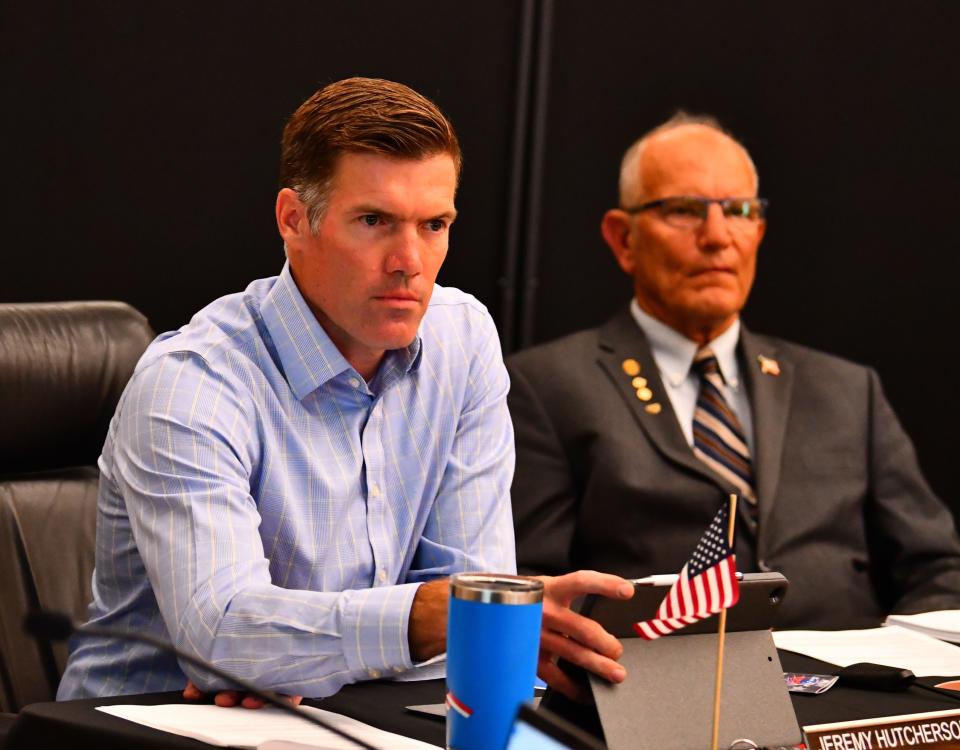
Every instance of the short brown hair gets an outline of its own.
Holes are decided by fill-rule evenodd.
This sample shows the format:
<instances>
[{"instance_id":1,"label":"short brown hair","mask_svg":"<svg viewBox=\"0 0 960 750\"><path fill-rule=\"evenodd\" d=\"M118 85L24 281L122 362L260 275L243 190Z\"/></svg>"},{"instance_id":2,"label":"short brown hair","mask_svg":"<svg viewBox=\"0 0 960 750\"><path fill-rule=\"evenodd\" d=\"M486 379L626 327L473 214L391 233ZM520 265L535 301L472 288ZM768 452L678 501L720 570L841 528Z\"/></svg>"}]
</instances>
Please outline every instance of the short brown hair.
<instances>
[{"instance_id":1,"label":"short brown hair","mask_svg":"<svg viewBox=\"0 0 960 750\"><path fill-rule=\"evenodd\" d=\"M461 166L461 152L453 126L434 103L405 85L387 80L355 77L331 83L317 91L294 112L284 129L281 143L280 188L292 188L307 206L311 227L316 231L323 216L338 158L345 152L365 152L415 160L446 152L453 159L458 179Z\"/></svg>"}]
</instances>

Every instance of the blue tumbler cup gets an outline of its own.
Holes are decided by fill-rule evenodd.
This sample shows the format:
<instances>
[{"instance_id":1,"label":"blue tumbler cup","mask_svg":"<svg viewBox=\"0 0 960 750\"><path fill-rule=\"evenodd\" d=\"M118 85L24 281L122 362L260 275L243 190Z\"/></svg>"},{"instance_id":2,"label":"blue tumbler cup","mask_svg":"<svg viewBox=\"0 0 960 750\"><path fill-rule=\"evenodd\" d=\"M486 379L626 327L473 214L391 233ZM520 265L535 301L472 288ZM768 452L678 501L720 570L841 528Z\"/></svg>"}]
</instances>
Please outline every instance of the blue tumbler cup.
<instances>
[{"instance_id":1,"label":"blue tumbler cup","mask_svg":"<svg viewBox=\"0 0 960 750\"><path fill-rule=\"evenodd\" d=\"M501 750L505 747L512 723L520 704L532 700L538 657L542 611L543 583L539 580L503 574L462 573L452 576L447 633L447 691L446 746L453 750Z\"/></svg>"}]
</instances>

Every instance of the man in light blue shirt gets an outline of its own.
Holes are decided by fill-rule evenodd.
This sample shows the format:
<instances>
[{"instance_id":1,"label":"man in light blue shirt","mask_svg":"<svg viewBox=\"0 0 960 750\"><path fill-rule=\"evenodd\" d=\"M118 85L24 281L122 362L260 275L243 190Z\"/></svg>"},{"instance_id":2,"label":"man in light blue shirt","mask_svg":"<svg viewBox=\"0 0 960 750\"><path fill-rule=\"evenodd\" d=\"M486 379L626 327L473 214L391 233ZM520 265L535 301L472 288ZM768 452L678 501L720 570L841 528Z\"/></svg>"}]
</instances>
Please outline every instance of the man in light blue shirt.
<instances>
[{"instance_id":1,"label":"man in light blue shirt","mask_svg":"<svg viewBox=\"0 0 960 750\"><path fill-rule=\"evenodd\" d=\"M124 631L153 634L264 688L295 695L326 696L350 682L402 674L445 649L447 575L464 570L515 571L513 530L508 498L513 466L513 436L506 404L508 382L493 321L472 296L433 283L446 254L460 166L459 147L451 125L431 102L398 83L351 78L321 89L298 109L284 130L276 219L289 259L278 277L255 281L242 293L221 298L202 310L183 329L160 336L145 353L118 406L103 450L91 622ZM148 646L105 638L76 640L58 695L60 699L182 689L188 679L206 691L230 687ZM619 577L582 573L546 581L542 674L570 691L553 665L553 656L567 657L613 680L623 679L616 640L566 607L573 596L590 591L626 598L633 589Z\"/></svg>"}]
</instances>

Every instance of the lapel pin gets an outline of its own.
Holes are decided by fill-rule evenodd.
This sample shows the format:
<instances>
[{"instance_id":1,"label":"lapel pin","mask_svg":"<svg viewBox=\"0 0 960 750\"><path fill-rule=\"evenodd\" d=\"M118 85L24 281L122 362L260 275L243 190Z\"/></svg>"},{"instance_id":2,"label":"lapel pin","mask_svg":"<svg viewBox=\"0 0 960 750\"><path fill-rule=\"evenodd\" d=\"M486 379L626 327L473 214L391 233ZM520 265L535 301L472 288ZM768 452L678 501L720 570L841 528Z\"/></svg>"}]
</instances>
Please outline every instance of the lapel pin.
<instances>
[{"instance_id":1,"label":"lapel pin","mask_svg":"<svg viewBox=\"0 0 960 750\"><path fill-rule=\"evenodd\" d=\"M641 369L640 364L634 358L628 358L622 361L622 369L629 377L637 376Z\"/></svg>"},{"instance_id":2,"label":"lapel pin","mask_svg":"<svg viewBox=\"0 0 960 750\"><path fill-rule=\"evenodd\" d=\"M660 403L650 403L645 406L645 412L655 415L660 413L662 407Z\"/></svg>"},{"instance_id":3,"label":"lapel pin","mask_svg":"<svg viewBox=\"0 0 960 750\"><path fill-rule=\"evenodd\" d=\"M779 364L777 360L759 354L757 358L760 365L761 373L774 376L779 376L781 372Z\"/></svg>"}]
</instances>

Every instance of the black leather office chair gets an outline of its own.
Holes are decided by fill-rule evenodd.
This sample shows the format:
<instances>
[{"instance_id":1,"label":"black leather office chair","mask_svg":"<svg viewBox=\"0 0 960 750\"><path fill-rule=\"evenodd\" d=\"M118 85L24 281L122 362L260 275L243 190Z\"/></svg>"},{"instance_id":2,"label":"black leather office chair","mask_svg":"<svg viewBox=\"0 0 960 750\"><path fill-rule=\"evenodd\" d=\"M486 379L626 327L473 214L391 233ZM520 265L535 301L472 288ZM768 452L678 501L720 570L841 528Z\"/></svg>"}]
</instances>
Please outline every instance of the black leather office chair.
<instances>
[{"instance_id":1,"label":"black leather office chair","mask_svg":"<svg viewBox=\"0 0 960 750\"><path fill-rule=\"evenodd\" d=\"M38 644L22 631L22 618L29 609L39 607L66 612L85 620L93 568L98 471L95 465L116 405L137 361L154 335L144 317L130 306L116 302L0 304L0 578L0 712L14 712L30 702L52 700L67 657L65 644Z\"/></svg>"}]
</instances>

